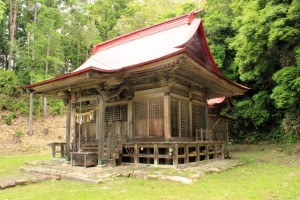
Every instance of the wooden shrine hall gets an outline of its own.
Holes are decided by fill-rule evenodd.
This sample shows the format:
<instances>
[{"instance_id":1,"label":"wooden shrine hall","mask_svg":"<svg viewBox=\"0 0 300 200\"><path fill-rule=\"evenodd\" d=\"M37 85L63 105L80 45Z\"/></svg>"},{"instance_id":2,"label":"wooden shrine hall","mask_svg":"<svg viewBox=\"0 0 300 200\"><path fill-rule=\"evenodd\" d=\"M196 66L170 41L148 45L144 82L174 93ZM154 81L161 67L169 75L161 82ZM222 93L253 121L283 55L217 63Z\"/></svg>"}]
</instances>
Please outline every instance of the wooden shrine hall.
<instances>
[{"instance_id":1,"label":"wooden shrine hall","mask_svg":"<svg viewBox=\"0 0 300 200\"><path fill-rule=\"evenodd\" d=\"M223 158L227 141L227 119L208 110L219 104L224 104L229 97L245 93L249 88L236 83L223 76L217 66L209 49L204 30L202 21L196 17L197 11L124 35L102 43L94 45L91 57L73 72L48 80L25 86L28 91L36 95L64 100L67 106L66 135L66 160L72 160L73 165L91 166L96 165L142 164L157 165L183 166L187 164L198 164L205 160Z\"/></svg>"}]
</instances>

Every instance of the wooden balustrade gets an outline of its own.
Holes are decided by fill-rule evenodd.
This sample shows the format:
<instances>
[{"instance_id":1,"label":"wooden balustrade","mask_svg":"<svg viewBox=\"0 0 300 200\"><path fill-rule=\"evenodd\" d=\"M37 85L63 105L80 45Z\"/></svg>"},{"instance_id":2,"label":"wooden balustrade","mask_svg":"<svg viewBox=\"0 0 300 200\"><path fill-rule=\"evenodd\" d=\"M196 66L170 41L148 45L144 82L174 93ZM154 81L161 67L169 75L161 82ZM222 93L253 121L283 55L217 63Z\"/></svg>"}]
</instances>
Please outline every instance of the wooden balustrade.
<instances>
[{"instance_id":1,"label":"wooden balustrade","mask_svg":"<svg viewBox=\"0 0 300 200\"><path fill-rule=\"evenodd\" d=\"M121 162L124 164L137 164L158 165L175 166L179 166L187 164L197 163L208 160L220 158L224 158L224 142L206 141L208 142L197 141L199 142L191 142L169 143L160 142L154 143L131 143L123 144L121 158Z\"/></svg>"}]
</instances>

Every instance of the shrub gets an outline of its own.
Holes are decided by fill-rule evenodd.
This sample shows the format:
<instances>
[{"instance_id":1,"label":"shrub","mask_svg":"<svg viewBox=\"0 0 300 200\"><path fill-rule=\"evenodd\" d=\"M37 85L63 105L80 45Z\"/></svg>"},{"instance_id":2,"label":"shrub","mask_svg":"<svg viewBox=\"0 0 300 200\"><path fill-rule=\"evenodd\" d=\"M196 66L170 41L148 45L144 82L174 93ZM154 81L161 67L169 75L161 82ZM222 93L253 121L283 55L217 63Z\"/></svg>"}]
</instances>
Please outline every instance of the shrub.
<instances>
[{"instance_id":1,"label":"shrub","mask_svg":"<svg viewBox=\"0 0 300 200\"><path fill-rule=\"evenodd\" d=\"M15 137L16 137L20 138L23 134L21 130L17 129L15 132Z\"/></svg>"},{"instance_id":2,"label":"shrub","mask_svg":"<svg viewBox=\"0 0 300 200\"><path fill-rule=\"evenodd\" d=\"M8 96L15 97L19 97L19 96L22 91L20 88L19 83L19 79L17 75L12 71L10 70L6 71L2 69L0 69L0 93L1 93Z\"/></svg>"},{"instance_id":3,"label":"shrub","mask_svg":"<svg viewBox=\"0 0 300 200\"><path fill-rule=\"evenodd\" d=\"M10 114L6 114L2 115L2 118L5 119L7 125L11 125L12 123L12 119L16 117L15 113L8 113Z\"/></svg>"},{"instance_id":4,"label":"shrub","mask_svg":"<svg viewBox=\"0 0 300 200\"><path fill-rule=\"evenodd\" d=\"M299 112L295 111L286 114L285 117L282 122L282 126L284 133L282 139L282 141L285 146L287 150L291 150L290 149L293 145L295 143L300 139L300 117Z\"/></svg>"}]
</instances>

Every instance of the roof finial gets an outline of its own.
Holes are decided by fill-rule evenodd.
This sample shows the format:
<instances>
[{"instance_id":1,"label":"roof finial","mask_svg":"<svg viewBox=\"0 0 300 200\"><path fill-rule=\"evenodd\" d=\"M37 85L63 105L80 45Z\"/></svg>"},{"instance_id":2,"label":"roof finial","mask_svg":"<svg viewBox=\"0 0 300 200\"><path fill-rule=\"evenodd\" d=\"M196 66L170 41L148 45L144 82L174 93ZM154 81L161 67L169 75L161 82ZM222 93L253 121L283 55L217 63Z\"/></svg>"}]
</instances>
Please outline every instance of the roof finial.
<instances>
[{"instance_id":1,"label":"roof finial","mask_svg":"<svg viewBox=\"0 0 300 200\"><path fill-rule=\"evenodd\" d=\"M205 8L201 8L201 9L194 11L190 13L189 13L187 17L188 17L188 24L189 24L196 18L196 14L197 14L203 11L204 9Z\"/></svg>"}]
</instances>

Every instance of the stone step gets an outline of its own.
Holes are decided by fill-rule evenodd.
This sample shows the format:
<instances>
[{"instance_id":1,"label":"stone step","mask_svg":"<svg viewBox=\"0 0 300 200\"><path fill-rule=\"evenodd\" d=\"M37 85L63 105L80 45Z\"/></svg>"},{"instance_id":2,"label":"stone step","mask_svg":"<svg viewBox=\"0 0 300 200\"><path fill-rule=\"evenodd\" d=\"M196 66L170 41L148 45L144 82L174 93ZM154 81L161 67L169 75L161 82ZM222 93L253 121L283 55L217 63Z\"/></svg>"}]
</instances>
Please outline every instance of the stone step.
<instances>
[{"instance_id":1,"label":"stone step","mask_svg":"<svg viewBox=\"0 0 300 200\"><path fill-rule=\"evenodd\" d=\"M38 174L34 173L29 175L23 174L19 174L10 176L2 177L0 179L0 190L3 190L8 188L13 187L20 185L24 185L32 183L35 183L47 180L56 179L58 179L58 177L52 175Z\"/></svg>"}]
</instances>

